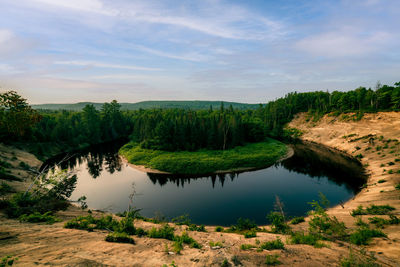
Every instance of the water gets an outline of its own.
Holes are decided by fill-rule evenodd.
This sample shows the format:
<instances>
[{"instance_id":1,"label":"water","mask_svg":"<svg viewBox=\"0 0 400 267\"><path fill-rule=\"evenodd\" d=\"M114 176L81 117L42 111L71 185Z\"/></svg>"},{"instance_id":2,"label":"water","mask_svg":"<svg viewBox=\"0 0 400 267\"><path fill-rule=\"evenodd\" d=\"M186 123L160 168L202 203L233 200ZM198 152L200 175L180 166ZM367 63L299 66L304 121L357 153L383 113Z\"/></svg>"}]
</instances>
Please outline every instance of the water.
<instances>
[{"instance_id":1,"label":"water","mask_svg":"<svg viewBox=\"0 0 400 267\"><path fill-rule=\"evenodd\" d=\"M163 216L171 218L188 213L193 223L209 225L227 225L234 224L238 218L250 218L258 224L267 224L266 215L273 209L276 196L284 203L285 213L289 216L302 216L311 208L308 202L318 199L318 193L322 192L330 201L332 206L353 197L363 182L362 168L357 163L336 153L314 145L305 145L299 144L294 146L295 155L289 159L268 168L247 172L196 178L149 174L141 172L122 163L116 153L123 143L115 142L94 147L80 152L61 164L62 168L74 169L78 176L76 188L71 197L74 201L82 195L86 195L89 208L104 210L112 212L121 212L127 209L129 202L129 195L134 192L134 205L141 210L141 214L146 217ZM47 161L45 165L53 165L64 156L60 156Z\"/></svg>"}]
</instances>

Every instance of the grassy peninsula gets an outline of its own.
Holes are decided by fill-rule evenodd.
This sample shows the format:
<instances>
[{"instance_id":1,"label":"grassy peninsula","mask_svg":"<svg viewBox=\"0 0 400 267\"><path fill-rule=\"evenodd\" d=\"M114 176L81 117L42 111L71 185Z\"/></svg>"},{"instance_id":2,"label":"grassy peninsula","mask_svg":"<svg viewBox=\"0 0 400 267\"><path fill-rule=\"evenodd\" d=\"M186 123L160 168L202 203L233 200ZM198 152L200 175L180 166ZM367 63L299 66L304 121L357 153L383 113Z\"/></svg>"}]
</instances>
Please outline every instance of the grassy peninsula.
<instances>
[{"instance_id":1,"label":"grassy peninsula","mask_svg":"<svg viewBox=\"0 0 400 267\"><path fill-rule=\"evenodd\" d=\"M259 168L268 166L274 163L281 158L287 153L287 149L286 145L278 141L271 139L266 139L265 141L256 143L248 143L242 146L238 146L227 150L206 150L204 149L196 151L178 151L172 152L159 150L147 149L142 148L138 143L132 142L125 145L120 149L119 153L128 160L129 163L136 165L142 165L149 168L175 174L205 174L231 170L237 170L249 168Z\"/></svg>"}]
</instances>

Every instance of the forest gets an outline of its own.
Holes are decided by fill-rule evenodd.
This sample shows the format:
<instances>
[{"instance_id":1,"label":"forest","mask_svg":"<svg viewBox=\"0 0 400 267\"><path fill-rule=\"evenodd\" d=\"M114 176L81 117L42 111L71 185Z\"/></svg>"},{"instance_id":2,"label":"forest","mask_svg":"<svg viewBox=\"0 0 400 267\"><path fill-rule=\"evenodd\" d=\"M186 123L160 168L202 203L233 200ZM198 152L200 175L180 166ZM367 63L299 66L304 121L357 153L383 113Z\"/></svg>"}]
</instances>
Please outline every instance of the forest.
<instances>
[{"instance_id":1,"label":"forest","mask_svg":"<svg viewBox=\"0 0 400 267\"><path fill-rule=\"evenodd\" d=\"M128 137L133 141L141 144L142 148L172 151L192 151L200 149L223 150L248 143L261 141L267 137L281 138L283 134L283 126L292 119L297 112L308 112L317 118L328 113L338 114L352 112L356 114L355 119L361 118L364 112L391 111L400 111L400 82L396 82L393 86L377 84L375 89L361 87L347 92L335 91L330 93L321 91L301 93L294 92L254 109L243 110L225 107L222 102L218 109L209 108L201 110L181 109L174 108L162 109L121 110L121 105L115 101L103 104L99 111L91 104L86 105L82 111L52 110L35 110L30 107L26 100L13 91L0 94L0 138L2 142L26 142L39 144L50 143L74 147L80 147L118 139L122 137ZM40 155L45 153L42 146L37 146L36 153Z\"/></svg>"}]
</instances>

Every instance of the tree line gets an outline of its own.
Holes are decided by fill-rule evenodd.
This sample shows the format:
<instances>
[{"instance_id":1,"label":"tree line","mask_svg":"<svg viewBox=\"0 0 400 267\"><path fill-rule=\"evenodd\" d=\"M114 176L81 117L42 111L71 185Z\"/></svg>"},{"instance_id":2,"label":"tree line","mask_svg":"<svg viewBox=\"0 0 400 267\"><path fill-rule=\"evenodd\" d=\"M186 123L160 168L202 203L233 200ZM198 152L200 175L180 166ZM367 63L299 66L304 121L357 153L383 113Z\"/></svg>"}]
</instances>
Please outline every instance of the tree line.
<instances>
[{"instance_id":1,"label":"tree line","mask_svg":"<svg viewBox=\"0 0 400 267\"><path fill-rule=\"evenodd\" d=\"M121 105L115 101L103 104L102 108L98 110L92 105L86 105L82 111L65 111L33 110L22 97L15 92L11 91L0 94L0 140L4 142L23 141L43 143L62 143L72 146L78 147L83 144L96 144L128 136L145 148L158 149L171 151L182 150L215 149L228 149L249 142L257 142L262 140L267 136L282 137L284 125L290 121L297 112L308 112L316 117L333 112L337 114L351 112L357 113L361 119L363 112L375 112L379 111L400 110L400 81L391 86L377 84L375 89L360 87L354 90L346 92L336 91L330 93L321 91L302 93L294 92L254 109L242 110L224 107L223 102L218 110L211 107L207 110L173 109L142 109L134 111L121 111Z\"/></svg>"}]
</instances>

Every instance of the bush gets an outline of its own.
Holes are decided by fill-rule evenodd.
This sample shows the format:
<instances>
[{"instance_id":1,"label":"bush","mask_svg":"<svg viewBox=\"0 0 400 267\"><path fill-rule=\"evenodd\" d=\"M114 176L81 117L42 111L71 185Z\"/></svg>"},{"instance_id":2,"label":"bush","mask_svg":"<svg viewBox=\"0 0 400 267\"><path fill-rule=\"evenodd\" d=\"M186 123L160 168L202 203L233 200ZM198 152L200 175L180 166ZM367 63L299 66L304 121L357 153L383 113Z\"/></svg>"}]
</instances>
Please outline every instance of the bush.
<instances>
[{"instance_id":1,"label":"bush","mask_svg":"<svg viewBox=\"0 0 400 267\"><path fill-rule=\"evenodd\" d=\"M297 217L293 218L290 222L292 224L298 224L304 222L305 222L305 218L303 217Z\"/></svg>"},{"instance_id":2,"label":"bush","mask_svg":"<svg viewBox=\"0 0 400 267\"><path fill-rule=\"evenodd\" d=\"M256 229L257 227L257 226L254 221L252 221L249 219L247 219L239 218L236 225L232 225L229 229L229 231L234 232L243 232L241 231Z\"/></svg>"},{"instance_id":3,"label":"bush","mask_svg":"<svg viewBox=\"0 0 400 267\"><path fill-rule=\"evenodd\" d=\"M263 249L269 250L280 249L284 249L284 245L280 238L275 239L277 240L265 242L260 245L260 248Z\"/></svg>"},{"instance_id":4,"label":"bush","mask_svg":"<svg viewBox=\"0 0 400 267\"><path fill-rule=\"evenodd\" d=\"M324 246L324 244L320 242L319 243L320 238L318 235L310 233L308 234L303 233L305 232L295 232L291 233L291 243L294 244L305 244L313 246L317 248L320 248Z\"/></svg>"},{"instance_id":5,"label":"bush","mask_svg":"<svg viewBox=\"0 0 400 267\"><path fill-rule=\"evenodd\" d=\"M188 228L189 231L195 231L202 232L206 232L205 226L203 225L198 226L195 224L190 224Z\"/></svg>"},{"instance_id":6,"label":"bush","mask_svg":"<svg viewBox=\"0 0 400 267\"><path fill-rule=\"evenodd\" d=\"M271 224L271 228L273 233L282 233L284 234L290 232L290 228L286 223L284 217L281 213L277 212L270 212L270 213L267 217Z\"/></svg>"},{"instance_id":7,"label":"bush","mask_svg":"<svg viewBox=\"0 0 400 267\"><path fill-rule=\"evenodd\" d=\"M367 214L374 215L384 215L388 214L392 211L396 209L395 208L389 205L376 205L372 204L372 205L364 209L361 204L359 207L358 205L357 209L353 210L351 213L352 216L361 215L369 215Z\"/></svg>"},{"instance_id":8,"label":"bush","mask_svg":"<svg viewBox=\"0 0 400 267\"><path fill-rule=\"evenodd\" d=\"M201 248L201 245L191 237L186 233L188 232L183 232L181 236L176 236L175 238L175 242L181 242L188 245L193 248Z\"/></svg>"},{"instance_id":9,"label":"bush","mask_svg":"<svg viewBox=\"0 0 400 267\"><path fill-rule=\"evenodd\" d=\"M343 222L339 222L337 218L328 216L326 213L322 213L324 214L314 216L309 222L309 229L310 233L312 233L316 235L320 235L326 239L334 240L337 239L343 240L347 236L346 227L344 223Z\"/></svg>"},{"instance_id":10,"label":"bush","mask_svg":"<svg viewBox=\"0 0 400 267\"><path fill-rule=\"evenodd\" d=\"M282 264L279 260L278 261L279 255L277 254L273 254L271 255L267 255L266 258L265 264L270 266L274 266Z\"/></svg>"},{"instance_id":11,"label":"bush","mask_svg":"<svg viewBox=\"0 0 400 267\"><path fill-rule=\"evenodd\" d=\"M24 214L19 217L19 220L22 222L27 222L34 223L45 222L48 224L53 224L53 223L61 221L60 219L52 215L52 212L47 212L43 214L41 214L37 212L35 212L35 213L27 215L28 214Z\"/></svg>"},{"instance_id":12,"label":"bush","mask_svg":"<svg viewBox=\"0 0 400 267\"><path fill-rule=\"evenodd\" d=\"M217 226L215 229L216 232L223 232L224 230L224 228L220 226Z\"/></svg>"},{"instance_id":13,"label":"bush","mask_svg":"<svg viewBox=\"0 0 400 267\"><path fill-rule=\"evenodd\" d=\"M256 237L256 231L252 230L252 231L245 232L244 235L245 238L251 238Z\"/></svg>"},{"instance_id":14,"label":"bush","mask_svg":"<svg viewBox=\"0 0 400 267\"><path fill-rule=\"evenodd\" d=\"M148 237L153 238L161 238L169 240L174 240L174 233L175 229L167 224L164 224L161 228L157 229L154 227L149 231L148 236Z\"/></svg>"},{"instance_id":15,"label":"bush","mask_svg":"<svg viewBox=\"0 0 400 267\"><path fill-rule=\"evenodd\" d=\"M120 233L114 232L116 233L110 233L106 236L105 241L110 242L124 243L135 244L135 243L134 239L129 236L128 234L124 233Z\"/></svg>"},{"instance_id":16,"label":"bush","mask_svg":"<svg viewBox=\"0 0 400 267\"><path fill-rule=\"evenodd\" d=\"M350 235L350 242L357 245L367 245L372 238L377 237L387 237L381 230L364 228L361 228L359 229Z\"/></svg>"}]
</instances>

